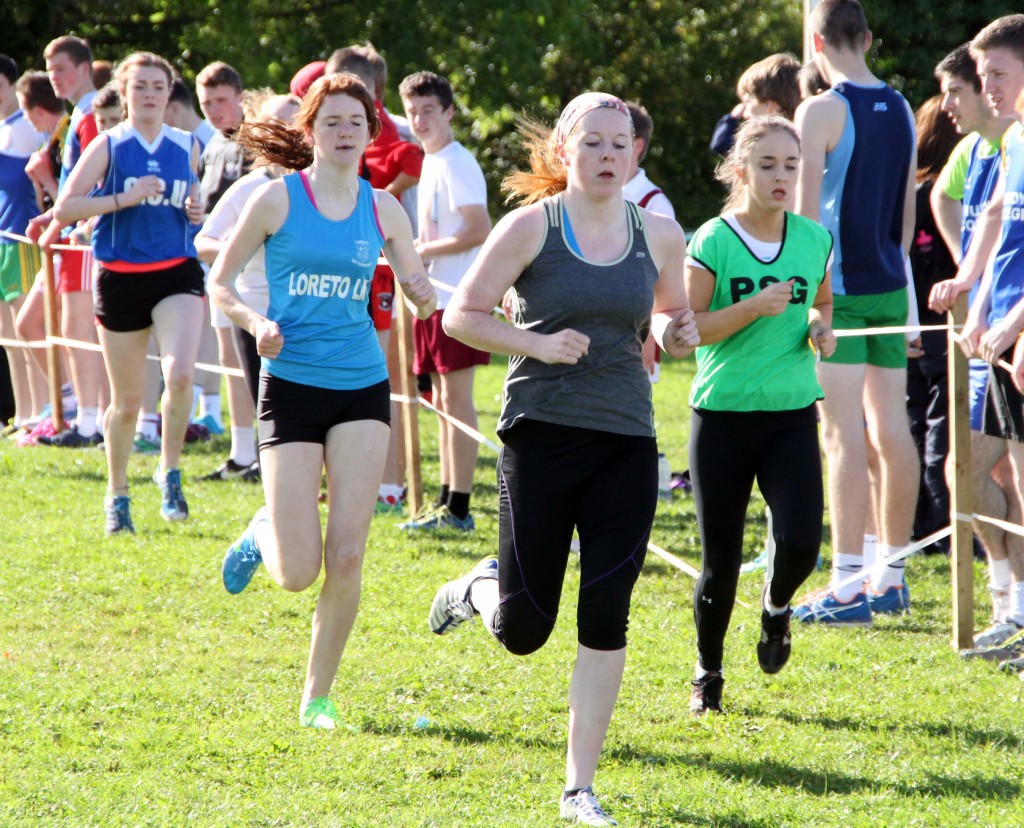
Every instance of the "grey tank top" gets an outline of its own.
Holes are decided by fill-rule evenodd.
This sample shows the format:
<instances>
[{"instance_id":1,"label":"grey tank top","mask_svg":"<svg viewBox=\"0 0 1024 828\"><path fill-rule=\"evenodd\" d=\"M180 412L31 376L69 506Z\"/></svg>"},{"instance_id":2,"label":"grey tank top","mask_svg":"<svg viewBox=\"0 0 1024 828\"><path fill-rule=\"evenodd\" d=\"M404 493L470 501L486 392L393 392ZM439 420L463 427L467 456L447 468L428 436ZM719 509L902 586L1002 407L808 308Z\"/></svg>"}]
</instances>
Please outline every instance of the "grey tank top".
<instances>
[{"instance_id":1,"label":"grey tank top","mask_svg":"<svg viewBox=\"0 0 1024 828\"><path fill-rule=\"evenodd\" d=\"M624 201L630 238L622 257L607 263L592 263L575 254L566 242L561 194L541 201L546 221L545 237L536 257L515 282L513 322L518 327L548 335L570 327L590 337L589 353L575 365L550 365L522 356L510 356L498 429L503 432L523 418L632 436L654 436L653 413L650 380L642 362L641 345L649 329L657 271L646 242L641 214L635 205Z\"/></svg>"}]
</instances>

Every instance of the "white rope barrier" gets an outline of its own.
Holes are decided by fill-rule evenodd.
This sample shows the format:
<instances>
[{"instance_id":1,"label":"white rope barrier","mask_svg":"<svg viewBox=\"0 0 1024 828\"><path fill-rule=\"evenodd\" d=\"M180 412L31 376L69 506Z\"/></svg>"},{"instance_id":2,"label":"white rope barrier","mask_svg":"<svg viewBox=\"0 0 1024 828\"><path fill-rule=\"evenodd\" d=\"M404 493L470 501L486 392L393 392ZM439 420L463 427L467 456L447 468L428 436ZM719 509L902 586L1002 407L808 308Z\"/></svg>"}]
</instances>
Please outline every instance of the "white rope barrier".
<instances>
[{"instance_id":1,"label":"white rope barrier","mask_svg":"<svg viewBox=\"0 0 1024 828\"><path fill-rule=\"evenodd\" d=\"M833 329L833 333L837 338L841 338L861 336L914 333L925 331L946 331L955 330L961 326L941 325L918 325L914 326L872 327L860 329Z\"/></svg>"},{"instance_id":2,"label":"white rope barrier","mask_svg":"<svg viewBox=\"0 0 1024 828\"><path fill-rule=\"evenodd\" d=\"M496 453L500 452L500 446L472 427L460 421L438 408L421 396L414 398L396 394L392 394L390 400L405 404L418 404L437 414L479 443L486 446Z\"/></svg>"},{"instance_id":3,"label":"white rope barrier","mask_svg":"<svg viewBox=\"0 0 1024 828\"><path fill-rule=\"evenodd\" d=\"M905 559L931 544L950 536L952 532L951 528L947 526L904 548L890 557L877 559L875 563L889 565ZM861 581L865 578L865 573L857 572L839 581L833 585L836 590L846 586Z\"/></svg>"},{"instance_id":4,"label":"white rope barrier","mask_svg":"<svg viewBox=\"0 0 1024 828\"><path fill-rule=\"evenodd\" d=\"M1016 535L1024 537L1024 527L999 519L977 514L973 514L972 518L978 521L990 524ZM960 519L961 517L958 513L957 518Z\"/></svg>"}]
</instances>

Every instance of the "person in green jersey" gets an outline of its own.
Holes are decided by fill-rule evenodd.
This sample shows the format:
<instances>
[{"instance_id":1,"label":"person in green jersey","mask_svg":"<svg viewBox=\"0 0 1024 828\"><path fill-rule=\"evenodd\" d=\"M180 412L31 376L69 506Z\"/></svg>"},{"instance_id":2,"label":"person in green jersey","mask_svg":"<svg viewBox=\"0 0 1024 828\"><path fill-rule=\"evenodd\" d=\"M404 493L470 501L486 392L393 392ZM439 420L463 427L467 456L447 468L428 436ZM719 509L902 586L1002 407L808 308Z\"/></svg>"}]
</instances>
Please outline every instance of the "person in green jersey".
<instances>
[{"instance_id":1,"label":"person in green jersey","mask_svg":"<svg viewBox=\"0 0 1024 828\"><path fill-rule=\"evenodd\" d=\"M700 335L696 372L689 400L692 409L690 462L702 548L702 571L695 590L694 607L699 655L689 706L694 715L721 712L723 647L738 583L747 507L755 479L772 512L775 547L762 595L761 634L757 649L761 670L773 674L783 667L790 654L790 600L815 567L822 537L823 491L815 402L824 396L816 378L814 347L822 357L832 355L836 342L832 331L831 236L820 224L786 211L785 205L795 191L800 161L800 144L794 127L784 118L769 116L751 119L738 131L736 143L716 174L731 189L722 215L702 226L692 240L685 268L685 283Z\"/></svg>"}]
</instances>

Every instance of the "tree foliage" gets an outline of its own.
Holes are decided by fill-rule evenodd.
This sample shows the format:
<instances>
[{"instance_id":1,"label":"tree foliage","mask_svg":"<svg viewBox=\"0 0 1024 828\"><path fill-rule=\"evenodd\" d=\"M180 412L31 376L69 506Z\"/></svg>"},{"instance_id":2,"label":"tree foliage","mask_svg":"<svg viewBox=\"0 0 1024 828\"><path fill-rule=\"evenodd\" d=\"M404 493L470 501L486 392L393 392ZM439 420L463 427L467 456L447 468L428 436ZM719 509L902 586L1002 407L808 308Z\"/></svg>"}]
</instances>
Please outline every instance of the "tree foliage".
<instances>
[{"instance_id":1,"label":"tree foliage","mask_svg":"<svg viewBox=\"0 0 1024 828\"><path fill-rule=\"evenodd\" d=\"M268 85L283 91L293 73L309 61L326 58L336 47L369 40L387 57L392 78L387 105L401 111L395 88L402 76L425 67L449 76L457 93L456 134L477 153L487 176L495 210L498 183L511 165L522 162L515 141L515 116L524 112L551 122L563 104L582 90L599 89L643 102L655 120L655 135L645 168L673 199L683 223L692 227L718 210L722 192L710 174L717 160L706 147L715 121L735 104L735 81L747 65L777 51L800 53L803 40L800 0L606 0L602 4L581 0L525 0L509 5L452 0L392 0L388 3L333 0L139 0L49 0L48 4L10 0L0 10L3 47L25 68L42 68L42 48L53 37L70 32L88 38L98 58L116 59L135 49L148 49L167 56L189 81L209 61L221 59L237 67L248 85ZM1014 10L1006 0L953 0L937 5L929 0L888 3L865 0L875 39L871 55L873 69L901 89L915 105L938 90L931 75L935 62L993 18Z\"/></svg>"}]
</instances>

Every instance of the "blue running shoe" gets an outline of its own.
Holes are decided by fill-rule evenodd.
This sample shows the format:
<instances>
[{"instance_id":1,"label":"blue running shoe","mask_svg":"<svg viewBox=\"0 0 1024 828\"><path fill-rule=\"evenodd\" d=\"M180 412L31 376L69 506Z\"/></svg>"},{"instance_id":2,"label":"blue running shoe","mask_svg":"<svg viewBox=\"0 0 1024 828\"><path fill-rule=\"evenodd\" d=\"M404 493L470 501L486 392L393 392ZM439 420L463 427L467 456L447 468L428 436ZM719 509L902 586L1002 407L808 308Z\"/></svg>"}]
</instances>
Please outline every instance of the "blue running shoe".
<instances>
[{"instance_id":1,"label":"blue running shoe","mask_svg":"<svg viewBox=\"0 0 1024 828\"><path fill-rule=\"evenodd\" d=\"M154 475L154 479L160 487L162 500L160 512L162 518L167 521L172 522L182 521L188 518L188 507L182 491L180 469L171 469L162 474L158 473Z\"/></svg>"},{"instance_id":2,"label":"blue running shoe","mask_svg":"<svg viewBox=\"0 0 1024 828\"><path fill-rule=\"evenodd\" d=\"M442 505L421 520L413 520L399 524L399 529L416 531L421 530L454 529L466 532L475 531L475 522L472 514L467 514L466 518L459 518L452 513L446 505Z\"/></svg>"},{"instance_id":3,"label":"blue running shoe","mask_svg":"<svg viewBox=\"0 0 1024 828\"><path fill-rule=\"evenodd\" d=\"M909 588L904 583L897 586L892 586L880 593L876 593L872 587L868 586L867 595L869 606L872 613L899 614L909 612L910 608Z\"/></svg>"},{"instance_id":4,"label":"blue running shoe","mask_svg":"<svg viewBox=\"0 0 1024 828\"><path fill-rule=\"evenodd\" d=\"M808 600L794 608L792 619L805 623L819 623L837 626L870 626L872 622L871 610L865 593L859 593L847 602L840 602L830 589L816 595L812 595Z\"/></svg>"},{"instance_id":5,"label":"blue running shoe","mask_svg":"<svg viewBox=\"0 0 1024 828\"><path fill-rule=\"evenodd\" d=\"M225 429L213 414L207 413L201 417L193 418L192 424L205 427L211 435L219 436L225 433Z\"/></svg>"},{"instance_id":6,"label":"blue running shoe","mask_svg":"<svg viewBox=\"0 0 1024 828\"><path fill-rule=\"evenodd\" d=\"M471 587L478 579L498 579L498 562L496 558L490 557L482 560L465 575L455 580L448 582L438 589L431 606L428 621L431 630L438 635L447 634L466 621L470 621L477 613L470 600Z\"/></svg>"},{"instance_id":7,"label":"blue running shoe","mask_svg":"<svg viewBox=\"0 0 1024 828\"><path fill-rule=\"evenodd\" d=\"M132 534L136 533L130 515L130 498L126 495L107 497L104 502L105 524L106 535L114 535L126 532Z\"/></svg>"},{"instance_id":8,"label":"blue running shoe","mask_svg":"<svg viewBox=\"0 0 1024 828\"><path fill-rule=\"evenodd\" d=\"M244 590L250 582L256 570L262 562L262 556L255 538L256 529L262 523L270 523L266 506L257 510L246 529L236 542L228 550L222 563L222 580L227 591L231 594L238 594Z\"/></svg>"}]
</instances>

